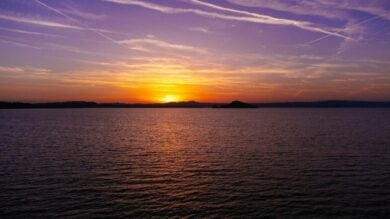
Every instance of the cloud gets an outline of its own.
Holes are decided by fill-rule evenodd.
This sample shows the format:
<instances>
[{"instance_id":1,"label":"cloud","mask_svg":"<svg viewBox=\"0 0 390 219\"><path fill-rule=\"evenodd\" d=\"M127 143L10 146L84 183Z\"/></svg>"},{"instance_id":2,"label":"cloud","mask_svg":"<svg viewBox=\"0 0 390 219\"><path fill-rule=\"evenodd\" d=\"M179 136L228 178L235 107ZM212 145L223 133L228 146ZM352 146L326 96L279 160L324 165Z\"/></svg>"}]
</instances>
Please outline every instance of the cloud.
<instances>
[{"instance_id":1,"label":"cloud","mask_svg":"<svg viewBox=\"0 0 390 219\"><path fill-rule=\"evenodd\" d=\"M223 11L228 12L245 15L245 16L228 15L219 13L209 12L197 9L191 9L177 8L169 7L147 2L143 1L133 0L106 0L104 1L121 4L134 5L157 11L168 14L173 14L192 13L201 16L212 18L216 18L220 19L237 21L255 23L262 24L285 25L298 27L298 28L314 32L318 32L327 34L343 38L348 38L348 37L336 32L331 31L323 28L314 26L309 22L286 19L277 18L270 16L244 11L232 9L200 1L194 0L190 0L189 2L200 5L206 6L215 9Z\"/></svg>"},{"instance_id":2,"label":"cloud","mask_svg":"<svg viewBox=\"0 0 390 219\"><path fill-rule=\"evenodd\" d=\"M209 3L198 0L188 0L192 3L204 6L223 11L241 14L254 17L265 20L266 21L270 23L268 24L289 25L294 26L302 29L310 31L317 32L325 33L325 34L339 37L348 39L349 38L343 35L339 33L341 32L330 31L319 27L312 26L314 25L310 23L305 21L301 21L285 19L277 18L270 16L260 14L246 11L233 9L224 7Z\"/></svg>"},{"instance_id":3,"label":"cloud","mask_svg":"<svg viewBox=\"0 0 390 219\"><path fill-rule=\"evenodd\" d=\"M344 20L349 18L348 13L350 11L358 11L368 13L374 15L379 16L385 19L390 19L390 13L383 7L386 1L377 1L355 0L339 0L335 1L327 0L320 0L302 1L294 0L290 1L282 0L264 0L260 1L256 0L227 0L227 1L237 5L248 7L255 7L264 8L291 13L299 15L307 15L318 16L331 19L337 19Z\"/></svg>"},{"instance_id":4,"label":"cloud","mask_svg":"<svg viewBox=\"0 0 390 219\"><path fill-rule=\"evenodd\" d=\"M56 37L64 37L59 35L53 34L43 33L39 32L29 31L17 29L10 28L6 28L0 27L0 30L11 32L24 34L35 35L43 36Z\"/></svg>"},{"instance_id":5,"label":"cloud","mask_svg":"<svg viewBox=\"0 0 390 219\"><path fill-rule=\"evenodd\" d=\"M385 1L377 1L355 0L349 0L335 1L321 0L317 0L316 4L322 4L323 6L327 6L336 9L346 11L357 11L366 13L370 14L374 16L378 16L384 19L389 20L390 20L390 12L388 7L386 10L386 6L387 2Z\"/></svg>"},{"instance_id":6,"label":"cloud","mask_svg":"<svg viewBox=\"0 0 390 219\"><path fill-rule=\"evenodd\" d=\"M46 48L51 48L57 50L70 52L78 54L88 55L97 56L103 56L103 57L107 54L95 52L89 51L86 49L73 47L71 46L54 43L47 43L45 44Z\"/></svg>"},{"instance_id":7,"label":"cloud","mask_svg":"<svg viewBox=\"0 0 390 219\"><path fill-rule=\"evenodd\" d=\"M19 67L14 67L0 66L0 72L11 73L20 73L24 71L25 70Z\"/></svg>"},{"instance_id":8,"label":"cloud","mask_svg":"<svg viewBox=\"0 0 390 219\"><path fill-rule=\"evenodd\" d=\"M207 53L207 49L201 48L185 45L180 44L176 44L160 40L153 38L137 38L135 39L131 39L127 40L117 41L119 43L126 46L127 48L137 50L145 51L149 51L148 47L156 47L164 49L180 51L188 52L203 53Z\"/></svg>"},{"instance_id":9,"label":"cloud","mask_svg":"<svg viewBox=\"0 0 390 219\"><path fill-rule=\"evenodd\" d=\"M24 17L12 15L0 14L0 19L21 23L39 26L51 28L60 28L77 30L86 31L91 31L113 42L116 42L112 38L107 36L105 33L110 33L124 35L128 36L130 34L119 32L100 29L92 28L88 26L83 24L69 16L58 10L43 3L39 1L35 1L50 10L68 19L69 21L78 25L71 24L67 24L50 20L38 19L30 17ZM5 28L0 28L2 30L27 34L41 35L49 36L64 37L58 35L21 30L17 29Z\"/></svg>"},{"instance_id":10,"label":"cloud","mask_svg":"<svg viewBox=\"0 0 390 219\"><path fill-rule=\"evenodd\" d=\"M37 75L40 75L49 73L52 70L42 68L32 67L31 66L27 67L21 67L17 66L17 67L4 66L0 66L0 72L3 73L11 74L14 73L25 73Z\"/></svg>"},{"instance_id":11,"label":"cloud","mask_svg":"<svg viewBox=\"0 0 390 219\"><path fill-rule=\"evenodd\" d=\"M191 27L187 29L190 29L188 30L195 32L199 32L209 34L213 32L208 29L204 27Z\"/></svg>"},{"instance_id":12,"label":"cloud","mask_svg":"<svg viewBox=\"0 0 390 219\"><path fill-rule=\"evenodd\" d=\"M88 19L93 20L101 20L105 18L105 15L92 13L83 11L81 11L73 7L67 5L68 9L61 9L61 12L65 12L64 13L76 16L80 18Z\"/></svg>"},{"instance_id":13,"label":"cloud","mask_svg":"<svg viewBox=\"0 0 390 219\"><path fill-rule=\"evenodd\" d=\"M115 44L117 44L117 42L112 38L104 33L102 32L105 32L94 28L92 28L85 24L77 20L61 11L57 9L46 4L39 0L35 0L36 3L55 13L64 17L70 21L79 25L80 26L77 26L78 29L87 30L92 32L98 35Z\"/></svg>"},{"instance_id":14,"label":"cloud","mask_svg":"<svg viewBox=\"0 0 390 219\"><path fill-rule=\"evenodd\" d=\"M75 29L80 30L81 28L77 26L50 21L33 19L34 18L28 18L13 16L8 15L0 14L0 19L2 19L16 22L30 24L47 27L58 28Z\"/></svg>"},{"instance_id":15,"label":"cloud","mask_svg":"<svg viewBox=\"0 0 390 219\"><path fill-rule=\"evenodd\" d=\"M18 42L14 40L3 37L4 38L0 38L0 43L5 43L3 44L11 45L24 48L38 49L42 49L40 47L34 46L30 44L27 44L22 42Z\"/></svg>"},{"instance_id":16,"label":"cloud","mask_svg":"<svg viewBox=\"0 0 390 219\"><path fill-rule=\"evenodd\" d=\"M254 0L227 0L231 3L242 6L249 7L265 8L299 15L317 16L329 19L336 19L345 21L345 27L335 31L331 31L334 33L350 36L344 41L352 42L360 40L365 33L361 31L363 29L356 26L362 26L369 22L376 20L379 18L390 20L390 12L385 9L385 1L346 0L337 0L339 1L323 0L300 1L296 0L289 1L279 0L264 0L260 1ZM353 11L365 12L373 16L369 18L361 21L358 17L353 17ZM330 37L333 34L328 34L313 40L306 44L309 45ZM199 0L190 0L195 1L199 2Z\"/></svg>"},{"instance_id":17,"label":"cloud","mask_svg":"<svg viewBox=\"0 0 390 219\"><path fill-rule=\"evenodd\" d=\"M279 0L264 0L260 1L256 0L226 0L229 2L236 5L248 7L264 8L300 15L307 15L318 16L327 18L332 19L343 19L346 15L343 13L337 12L328 8L325 11L324 8L319 7L319 3L314 0L309 2L303 1L299 2L295 0L291 1Z\"/></svg>"}]
</instances>

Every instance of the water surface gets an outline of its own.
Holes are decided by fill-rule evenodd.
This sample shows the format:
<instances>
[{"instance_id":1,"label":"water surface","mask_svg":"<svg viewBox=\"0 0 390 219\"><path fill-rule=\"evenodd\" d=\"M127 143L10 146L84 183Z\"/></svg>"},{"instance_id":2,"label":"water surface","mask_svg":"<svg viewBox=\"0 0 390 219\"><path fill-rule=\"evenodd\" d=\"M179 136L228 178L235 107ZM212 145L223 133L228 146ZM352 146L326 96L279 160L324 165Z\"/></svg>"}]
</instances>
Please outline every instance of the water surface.
<instances>
[{"instance_id":1,"label":"water surface","mask_svg":"<svg viewBox=\"0 0 390 219\"><path fill-rule=\"evenodd\" d=\"M27 110L0 110L0 218L82 217L177 217L258 218L265 217L322 218L334 217L349 218L384 218L390 214L390 109L31 109Z\"/></svg>"}]
</instances>

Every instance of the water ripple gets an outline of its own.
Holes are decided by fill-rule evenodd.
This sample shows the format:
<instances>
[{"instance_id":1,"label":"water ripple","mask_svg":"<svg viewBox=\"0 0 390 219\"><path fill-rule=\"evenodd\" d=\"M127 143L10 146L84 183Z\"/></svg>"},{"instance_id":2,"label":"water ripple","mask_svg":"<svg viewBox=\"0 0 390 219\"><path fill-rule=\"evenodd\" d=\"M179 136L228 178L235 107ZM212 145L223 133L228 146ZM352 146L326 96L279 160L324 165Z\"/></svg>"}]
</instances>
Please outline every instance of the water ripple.
<instances>
[{"instance_id":1,"label":"water ripple","mask_svg":"<svg viewBox=\"0 0 390 219\"><path fill-rule=\"evenodd\" d=\"M0 110L0 218L88 218L92 217L111 218L152 218L157 217L196 218L200 217L213 218L384 218L390 214L390 128L390 111L386 109L296 109L221 110L209 109L79 109L53 110Z\"/></svg>"}]
</instances>

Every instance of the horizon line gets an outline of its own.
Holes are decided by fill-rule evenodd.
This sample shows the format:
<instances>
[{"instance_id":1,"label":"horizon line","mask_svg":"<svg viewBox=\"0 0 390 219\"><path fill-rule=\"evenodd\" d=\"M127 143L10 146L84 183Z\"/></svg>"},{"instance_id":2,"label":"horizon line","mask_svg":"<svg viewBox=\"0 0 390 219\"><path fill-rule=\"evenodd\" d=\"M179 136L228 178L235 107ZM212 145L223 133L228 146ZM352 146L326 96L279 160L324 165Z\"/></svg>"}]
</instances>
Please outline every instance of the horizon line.
<instances>
[{"instance_id":1,"label":"horizon line","mask_svg":"<svg viewBox=\"0 0 390 219\"><path fill-rule=\"evenodd\" d=\"M250 101L244 101L237 99L228 102L204 102L193 100L174 101L168 102L124 102L116 101L106 102L102 102L91 100L67 100L59 101L61 100L55 101L20 101L16 100L14 101L10 101L0 100L0 103L11 103L34 104L40 104L63 103L84 103L107 104L119 104L138 105L136 104L145 105L150 105L169 104L188 103L211 104L227 104L232 102L237 101L254 104L258 104L291 103L305 103L328 102L374 102L372 103L379 102L390 102L390 100L365 100L361 99L357 100L347 99L333 99L311 100L297 100L275 101L268 101L264 102Z\"/></svg>"}]
</instances>

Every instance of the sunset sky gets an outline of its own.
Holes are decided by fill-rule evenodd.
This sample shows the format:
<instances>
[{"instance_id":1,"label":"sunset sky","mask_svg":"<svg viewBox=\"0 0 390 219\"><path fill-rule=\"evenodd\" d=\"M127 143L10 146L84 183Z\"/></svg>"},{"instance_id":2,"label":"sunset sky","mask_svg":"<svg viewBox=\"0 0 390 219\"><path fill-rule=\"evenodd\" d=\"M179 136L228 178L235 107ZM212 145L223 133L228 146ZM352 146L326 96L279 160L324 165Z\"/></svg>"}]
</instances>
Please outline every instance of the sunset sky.
<instances>
[{"instance_id":1,"label":"sunset sky","mask_svg":"<svg viewBox=\"0 0 390 219\"><path fill-rule=\"evenodd\" d=\"M386 0L142 0L0 0L0 101L24 101L29 102L83 100L102 102L116 102L139 103L179 101L226 102L237 99L250 102L302 101L336 99L363 100L390 100L390 1Z\"/></svg>"}]
</instances>

